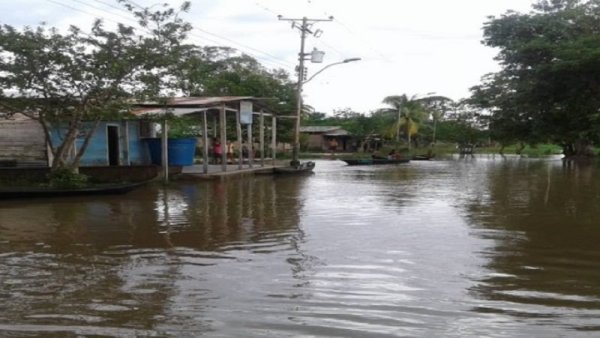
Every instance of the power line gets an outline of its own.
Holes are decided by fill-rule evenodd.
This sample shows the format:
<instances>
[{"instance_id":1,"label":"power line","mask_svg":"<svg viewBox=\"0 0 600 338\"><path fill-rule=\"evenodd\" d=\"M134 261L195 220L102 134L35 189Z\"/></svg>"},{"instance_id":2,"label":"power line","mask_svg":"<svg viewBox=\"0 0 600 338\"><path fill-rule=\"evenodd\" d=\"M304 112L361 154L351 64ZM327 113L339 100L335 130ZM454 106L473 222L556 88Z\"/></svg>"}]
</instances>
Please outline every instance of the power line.
<instances>
[{"instance_id":1,"label":"power line","mask_svg":"<svg viewBox=\"0 0 600 338\"><path fill-rule=\"evenodd\" d=\"M369 41L365 41L362 37L358 36L353 30L349 28L349 26L345 24L336 17L332 20L339 25L347 31L353 36L357 37L358 38L364 43L374 52L378 55L384 60L391 63L391 59L384 54L373 46ZM332 15L327 11L320 7L320 11L322 11L324 15L328 16ZM308 3L312 6L316 6L316 4L312 1L314 0L307 0Z\"/></svg>"},{"instance_id":2,"label":"power line","mask_svg":"<svg viewBox=\"0 0 600 338\"><path fill-rule=\"evenodd\" d=\"M273 65L276 65L276 68L281 67L286 68L289 70L293 69L293 65L268 53L252 47L245 45L234 40L199 28L192 25L192 28L205 34L213 36L219 39L227 41L232 44L243 47L244 48L238 48L240 51L261 59L265 63ZM134 22L138 24L135 20L113 12L110 12L104 9L91 5L80 0L71 0L73 1L92 8L98 10L102 11L111 15L117 16L130 22ZM91 16L98 17L99 15L94 14L76 7L54 0L46 0L50 2ZM189 33L190 36L213 43L216 45L222 44L222 42L192 33ZM100 0L95 0L95 1L104 5L123 12L128 13L130 12L123 10L123 9ZM101 18L111 22L119 24L119 22L103 16L99 17ZM133 2L131 3L135 6L144 9L139 5ZM262 54L264 57L259 57L254 53ZM255 51L255 53L249 52L247 50Z\"/></svg>"}]
</instances>

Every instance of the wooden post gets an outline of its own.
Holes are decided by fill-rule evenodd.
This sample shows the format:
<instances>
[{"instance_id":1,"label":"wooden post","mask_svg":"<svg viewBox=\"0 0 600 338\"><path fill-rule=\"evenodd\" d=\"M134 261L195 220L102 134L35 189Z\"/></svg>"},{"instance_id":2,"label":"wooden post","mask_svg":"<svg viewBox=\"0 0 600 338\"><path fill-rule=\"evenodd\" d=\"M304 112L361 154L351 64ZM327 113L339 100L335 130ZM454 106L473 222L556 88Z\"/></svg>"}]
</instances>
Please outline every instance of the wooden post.
<instances>
[{"instance_id":1,"label":"wooden post","mask_svg":"<svg viewBox=\"0 0 600 338\"><path fill-rule=\"evenodd\" d=\"M253 151L252 132L252 124L248 124L247 128L248 146L248 153L249 167L251 168L253 167L253 163L254 157Z\"/></svg>"},{"instance_id":2,"label":"wooden post","mask_svg":"<svg viewBox=\"0 0 600 338\"><path fill-rule=\"evenodd\" d=\"M130 156L129 125L128 121L124 122L123 133L123 141L124 161L125 165L129 166L131 165Z\"/></svg>"},{"instance_id":3,"label":"wooden post","mask_svg":"<svg viewBox=\"0 0 600 338\"><path fill-rule=\"evenodd\" d=\"M238 157L238 170L241 170L243 166L243 162L242 145L243 145L242 132L240 117L240 110L238 105L238 109L236 113L236 128L238 147L239 147L238 152L239 150Z\"/></svg>"},{"instance_id":4,"label":"wooden post","mask_svg":"<svg viewBox=\"0 0 600 338\"><path fill-rule=\"evenodd\" d=\"M222 149L221 156L221 162L222 160L221 167L222 171L225 172L227 169L227 165L226 142L227 141L226 134L226 115L225 104L222 104L219 112L220 118L220 134L221 151Z\"/></svg>"},{"instance_id":5,"label":"wooden post","mask_svg":"<svg viewBox=\"0 0 600 338\"><path fill-rule=\"evenodd\" d=\"M169 182L169 176L168 178L169 173L168 156L168 124L167 119L163 120L162 129L162 137L161 141L162 147L162 156L161 163L163 168L164 182L167 183Z\"/></svg>"},{"instance_id":6,"label":"wooden post","mask_svg":"<svg viewBox=\"0 0 600 338\"><path fill-rule=\"evenodd\" d=\"M203 112L203 170L204 174L208 174L208 167L209 157L208 150L209 152L208 143L208 135L207 116L207 112L205 109Z\"/></svg>"},{"instance_id":7,"label":"wooden post","mask_svg":"<svg viewBox=\"0 0 600 338\"><path fill-rule=\"evenodd\" d=\"M260 159L260 166L264 168L264 117L263 110L261 109L259 117L259 139Z\"/></svg>"},{"instance_id":8,"label":"wooden post","mask_svg":"<svg viewBox=\"0 0 600 338\"><path fill-rule=\"evenodd\" d=\"M277 126L277 121L275 115L273 115L272 120L272 138L271 143L272 141L272 159L273 165L275 165L277 148L277 137L276 139L277 134L276 130Z\"/></svg>"},{"instance_id":9,"label":"wooden post","mask_svg":"<svg viewBox=\"0 0 600 338\"><path fill-rule=\"evenodd\" d=\"M212 131L213 135L213 137L217 138L217 117L213 115L212 119L213 125Z\"/></svg>"}]
</instances>

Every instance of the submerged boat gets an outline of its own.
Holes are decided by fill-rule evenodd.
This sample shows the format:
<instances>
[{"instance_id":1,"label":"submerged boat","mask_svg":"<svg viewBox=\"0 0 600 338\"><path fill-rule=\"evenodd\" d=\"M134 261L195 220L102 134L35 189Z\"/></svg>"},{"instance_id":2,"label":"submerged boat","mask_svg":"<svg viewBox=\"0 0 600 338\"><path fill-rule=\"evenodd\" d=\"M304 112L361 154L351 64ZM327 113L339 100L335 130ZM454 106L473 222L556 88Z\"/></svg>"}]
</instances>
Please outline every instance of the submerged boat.
<instances>
[{"instance_id":1,"label":"submerged boat","mask_svg":"<svg viewBox=\"0 0 600 338\"><path fill-rule=\"evenodd\" d=\"M124 194L148 182L143 182L112 184L103 184L80 188L62 188L40 187L18 187L0 188L0 199L48 197L62 197L71 196L92 195L115 194Z\"/></svg>"},{"instance_id":2,"label":"submerged boat","mask_svg":"<svg viewBox=\"0 0 600 338\"><path fill-rule=\"evenodd\" d=\"M392 164L408 163L411 160L407 158L394 159L372 158L366 158L362 159L341 159L349 165L373 165Z\"/></svg>"},{"instance_id":3,"label":"submerged boat","mask_svg":"<svg viewBox=\"0 0 600 338\"><path fill-rule=\"evenodd\" d=\"M311 161L307 161L309 162L304 162L299 164L295 166L277 167L274 168L274 173L277 174L309 174L313 173L313 170L315 166L315 163Z\"/></svg>"}]
</instances>

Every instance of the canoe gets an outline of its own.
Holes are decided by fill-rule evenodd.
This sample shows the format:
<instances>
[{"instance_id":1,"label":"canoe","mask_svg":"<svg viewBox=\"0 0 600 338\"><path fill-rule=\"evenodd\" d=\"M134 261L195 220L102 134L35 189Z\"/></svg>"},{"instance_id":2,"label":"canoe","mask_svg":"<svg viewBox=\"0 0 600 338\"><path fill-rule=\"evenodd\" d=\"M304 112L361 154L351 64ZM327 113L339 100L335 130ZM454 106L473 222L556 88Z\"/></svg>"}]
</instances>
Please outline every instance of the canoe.
<instances>
[{"instance_id":1,"label":"canoe","mask_svg":"<svg viewBox=\"0 0 600 338\"><path fill-rule=\"evenodd\" d=\"M82 188L61 188L39 187L16 187L0 188L0 199L24 198L47 197L63 197L72 196L93 195L116 194L124 194L146 183L147 182L137 182L133 183L109 184L96 185Z\"/></svg>"},{"instance_id":2,"label":"canoe","mask_svg":"<svg viewBox=\"0 0 600 338\"><path fill-rule=\"evenodd\" d=\"M435 156L433 155L414 155L412 158L412 160L419 161L430 160Z\"/></svg>"},{"instance_id":3,"label":"canoe","mask_svg":"<svg viewBox=\"0 0 600 338\"><path fill-rule=\"evenodd\" d=\"M373 165L392 164L408 163L410 160L406 158L398 159L371 159L365 158L367 159L343 159L343 161L347 163L349 165Z\"/></svg>"},{"instance_id":4,"label":"canoe","mask_svg":"<svg viewBox=\"0 0 600 338\"><path fill-rule=\"evenodd\" d=\"M315 163L311 161L307 162L301 163L300 164L296 166L276 167L274 169L274 173L277 174L309 174L313 173L313 170L315 166Z\"/></svg>"}]
</instances>

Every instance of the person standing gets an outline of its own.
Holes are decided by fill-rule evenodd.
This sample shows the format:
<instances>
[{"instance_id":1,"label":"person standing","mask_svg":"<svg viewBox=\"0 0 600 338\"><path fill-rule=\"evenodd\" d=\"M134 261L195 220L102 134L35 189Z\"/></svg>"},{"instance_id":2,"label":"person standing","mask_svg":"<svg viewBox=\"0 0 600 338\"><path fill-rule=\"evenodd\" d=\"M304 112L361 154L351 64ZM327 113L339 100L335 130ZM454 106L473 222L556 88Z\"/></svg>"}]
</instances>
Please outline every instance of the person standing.
<instances>
[{"instance_id":1,"label":"person standing","mask_svg":"<svg viewBox=\"0 0 600 338\"><path fill-rule=\"evenodd\" d=\"M338 143L336 139L334 138L332 138L329 143L329 147L332 154L332 155L336 152L338 145Z\"/></svg>"},{"instance_id":2,"label":"person standing","mask_svg":"<svg viewBox=\"0 0 600 338\"><path fill-rule=\"evenodd\" d=\"M214 138L213 145L214 164L218 164L221 163L222 153L222 147L220 141L219 142L218 138Z\"/></svg>"},{"instance_id":3,"label":"person standing","mask_svg":"<svg viewBox=\"0 0 600 338\"><path fill-rule=\"evenodd\" d=\"M226 151L228 162L229 163L233 164L234 162L234 147L233 142L227 140Z\"/></svg>"}]
</instances>

